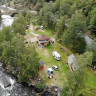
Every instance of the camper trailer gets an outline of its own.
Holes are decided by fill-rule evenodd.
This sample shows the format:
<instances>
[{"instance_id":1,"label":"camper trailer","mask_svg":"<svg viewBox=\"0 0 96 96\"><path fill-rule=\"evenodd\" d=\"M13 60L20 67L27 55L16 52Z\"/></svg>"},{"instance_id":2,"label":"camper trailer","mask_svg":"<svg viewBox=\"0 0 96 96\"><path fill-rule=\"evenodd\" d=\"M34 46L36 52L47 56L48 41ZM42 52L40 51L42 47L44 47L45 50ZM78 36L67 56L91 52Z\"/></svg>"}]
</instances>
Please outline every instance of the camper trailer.
<instances>
[{"instance_id":1,"label":"camper trailer","mask_svg":"<svg viewBox=\"0 0 96 96\"><path fill-rule=\"evenodd\" d=\"M47 72L49 76L53 76L54 74L54 72L52 68L48 68L47 71Z\"/></svg>"},{"instance_id":2,"label":"camper trailer","mask_svg":"<svg viewBox=\"0 0 96 96\"><path fill-rule=\"evenodd\" d=\"M53 55L55 59L59 61L60 59L60 55L55 51L53 51L52 55Z\"/></svg>"}]
</instances>

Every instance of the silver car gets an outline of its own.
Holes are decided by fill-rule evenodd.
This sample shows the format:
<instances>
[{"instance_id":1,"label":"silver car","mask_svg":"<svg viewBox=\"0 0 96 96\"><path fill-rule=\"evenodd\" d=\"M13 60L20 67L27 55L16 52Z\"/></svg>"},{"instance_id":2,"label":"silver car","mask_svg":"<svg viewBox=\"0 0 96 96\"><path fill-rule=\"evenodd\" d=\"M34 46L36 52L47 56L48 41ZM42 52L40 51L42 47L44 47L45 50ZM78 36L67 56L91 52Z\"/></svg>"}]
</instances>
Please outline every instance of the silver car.
<instances>
[{"instance_id":1,"label":"silver car","mask_svg":"<svg viewBox=\"0 0 96 96\"><path fill-rule=\"evenodd\" d=\"M55 65L52 66L53 69L58 70L58 67Z\"/></svg>"}]
</instances>

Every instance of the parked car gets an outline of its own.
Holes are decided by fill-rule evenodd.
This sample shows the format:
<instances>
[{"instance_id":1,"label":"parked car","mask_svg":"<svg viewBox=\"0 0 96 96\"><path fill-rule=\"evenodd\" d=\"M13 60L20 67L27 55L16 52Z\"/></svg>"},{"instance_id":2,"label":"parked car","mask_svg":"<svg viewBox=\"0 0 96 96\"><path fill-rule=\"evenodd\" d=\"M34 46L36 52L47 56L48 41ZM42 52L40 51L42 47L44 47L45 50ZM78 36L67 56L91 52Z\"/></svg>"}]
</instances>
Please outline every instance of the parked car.
<instances>
[{"instance_id":1,"label":"parked car","mask_svg":"<svg viewBox=\"0 0 96 96\"><path fill-rule=\"evenodd\" d=\"M49 42L54 43L54 41L52 40Z\"/></svg>"},{"instance_id":2,"label":"parked car","mask_svg":"<svg viewBox=\"0 0 96 96\"><path fill-rule=\"evenodd\" d=\"M29 43L27 42L29 41L24 41L25 44Z\"/></svg>"},{"instance_id":3,"label":"parked car","mask_svg":"<svg viewBox=\"0 0 96 96\"><path fill-rule=\"evenodd\" d=\"M36 31L40 29L40 27L36 27L35 30Z\"/></svg>"},{"instance_id":4,"label":"parked car","mask_svg":"<svg viewBox=\"0 0 96 96\"><path fill-rule=\"evenodd\" d=\"M58 70L58 67L55 65L52 66L53 69Z\"/></svg>"},{"instance_id":5,"label":"parked car","mask_svg":"<svg viewBox=\"0 0 96 96\"><path fill-rule=\"evenodd\" d=\"M61 56L55 51L54 50L52 54L56 60L60 61Z\"/></svg>"}]
</instances>

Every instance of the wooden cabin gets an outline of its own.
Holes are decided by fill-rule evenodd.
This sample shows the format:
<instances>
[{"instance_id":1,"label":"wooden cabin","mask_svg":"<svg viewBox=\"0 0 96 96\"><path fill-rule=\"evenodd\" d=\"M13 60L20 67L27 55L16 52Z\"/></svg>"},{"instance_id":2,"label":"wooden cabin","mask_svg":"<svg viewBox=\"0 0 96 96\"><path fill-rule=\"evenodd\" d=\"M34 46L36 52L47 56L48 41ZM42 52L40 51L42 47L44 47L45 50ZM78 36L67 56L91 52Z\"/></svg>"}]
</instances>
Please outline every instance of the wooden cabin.
<instances>
[{"instance_id":1,"label":"wooden cabin","mask_svg":"<svg viewBox=\"0 0 96 96\"><path fill-rule=\"evenodd\" d=\"M47 46L50 42L50 38L48 36L44 35L39 35L41 36L37 36L37 41L38 39L37 44L42 47Z\"/></svg>"}]
</instances>

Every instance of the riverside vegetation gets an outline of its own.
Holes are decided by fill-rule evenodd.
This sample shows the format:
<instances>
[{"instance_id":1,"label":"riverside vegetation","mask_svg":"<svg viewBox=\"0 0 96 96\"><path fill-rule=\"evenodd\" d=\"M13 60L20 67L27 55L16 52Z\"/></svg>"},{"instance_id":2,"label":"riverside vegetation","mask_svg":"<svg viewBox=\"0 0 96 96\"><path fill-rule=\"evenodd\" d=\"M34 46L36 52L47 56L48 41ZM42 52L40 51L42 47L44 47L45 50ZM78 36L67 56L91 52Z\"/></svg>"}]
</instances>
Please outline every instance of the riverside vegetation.
<instances>
[{"instance_id":1,"label":"riverside vegetation","mask_svg":"<svg viewBox=\"0 0 96 96\"><path fill-rule=\"evenodd\" d=\"M78 64L80 67L77 71L73 72L68 72L66 73L66 77L67 81L65 82L64 83L64 87L63 85L61 96L91 96L89 95L95 96L96 94L96 86L95 82L94 84L92 83L96 80L96 76L92 74L93 70L92 71L93 66L96 66L96 49L95 51L96 45L96 40L94 39L92 43L89 45L86 44L85 38L84 38L86 33L87 34L95 37L96 31L96 8L95 3L96 5L96 0L26 0L28 1L22 0L17 1L19 0L14 1L14 0L9 2L11 7L12 6L16 6L17 4L21 5L16 9L22 8L22 4L26 7L31 10L33 9L37 11L37 15L26 15L24 16L25 13L16 20L14 22L12 28L13 32L11 32L11 27L5 28L0 32L1 36L0 43L0 53L1 59L10 69L11 70L16 70L16 74L18 74L20 83L24 81L22 80L26 80L23 82L28 82L29 78L33 78L38 75L38 70L35 68L39 67L39 58L36 51L32 45L31 43L30 45L26 47L23 42L24 42L24 39L22 35L24 35L26 27L25 26L29 23L27 19L30 18L35 18L30 21L35 25L43 25L46 29L48 28L55 31L57 41L61 40L62 42L61 46L62 45L66 47L72 51L76 56ZM92 76L90 77L92 78L87 79L88 75ZM35 58L29 58L31 57L29 56L33 57ZM11 54L11 52L13 53L15 54ZM91 72L88 68L90 68ZM88 82L91 81L91 83ZM28 16L27 18L25 17ZM34 74L29 74L32 73ZM89 91L90 93L87 92Z\"/></svg>"}]
</instances>

